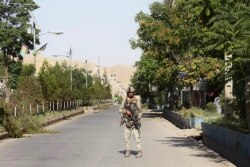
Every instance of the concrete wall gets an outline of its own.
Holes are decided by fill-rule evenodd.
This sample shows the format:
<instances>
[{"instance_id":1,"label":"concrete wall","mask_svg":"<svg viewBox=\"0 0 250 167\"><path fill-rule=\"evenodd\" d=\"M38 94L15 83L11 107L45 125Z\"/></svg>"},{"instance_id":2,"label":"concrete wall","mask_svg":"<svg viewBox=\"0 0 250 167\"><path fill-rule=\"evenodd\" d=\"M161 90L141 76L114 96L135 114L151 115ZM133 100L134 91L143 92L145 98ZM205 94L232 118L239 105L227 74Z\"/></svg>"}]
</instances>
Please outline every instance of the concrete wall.
<instances>
[{"instance_id":1,"label":"concrete wall","mask_svg":"<svg viewBox=\"0 0 250 167\"><path fill-rule=\"evenodd\" d=\"M182 129L188 129L192 128L201 129L201 122L203 122L203 119L198 117L190 117L186 118L182 116L182 115L177 112L172 111L168 110L165 107L163 110L163 117L165 118L174 124L178 127Z\"/></svg>"},{"instance_id":2,"label":"concrete wall","mask_svg":"<svg viewBox=\"0 0 250 167\"><path fill-rule=\"evenodd\" d=\"M203 137L203 141L205 145L206 145L220 154L226 158L230 161L234 163L238 166L243 166L249 167L250 165L250 134L245 134L225 128L219 127L203 122L202 125Z\"/></svg>"},{"instance_id":3,"label":"concrete wall","mask_svg":"<svg viewBox=\"0 0 250 167\"><path fill-rule=\"evenodd\" d=\"M187 118L183 118L180 114L166 109L167 108L164 108L163 113L163 117L168 120L172 123L176 125L179 128L184 129L188 129L190 128L189 121Z\"/></svg>"}]
</instances>

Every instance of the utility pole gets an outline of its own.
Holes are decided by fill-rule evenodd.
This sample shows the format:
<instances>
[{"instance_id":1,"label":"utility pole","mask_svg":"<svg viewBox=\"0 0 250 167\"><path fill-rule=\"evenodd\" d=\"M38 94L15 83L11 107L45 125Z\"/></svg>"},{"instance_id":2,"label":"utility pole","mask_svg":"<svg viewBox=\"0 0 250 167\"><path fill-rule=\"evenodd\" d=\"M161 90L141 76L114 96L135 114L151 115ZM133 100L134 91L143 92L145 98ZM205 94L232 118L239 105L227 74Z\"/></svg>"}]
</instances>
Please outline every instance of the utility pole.
<instances>
[{"instance_id":1,"label":"utility pole","mask_svg":"<svg viewBox=\"0 0 250 167\"><path fill-rule=\"evenodd\" d=\"M97 73L99 82L101 82L100 79L100 56L98 56L98 67L97 65L98 69Z\"/></svg>"},{"instance_id":2,"label":"utility pole","mask_svg":"<svg viewBox=\"0 0 250 167\"><path fill-rule=\"evenodd\" d=\"M70 59L70 74L71 88L71 92L72 90L73 76L72 75L72 49L70 45L69 55L68 56Z\"/></svg>"},{"instance_id":3,"label":"utility pole","mask_svg":"<svg viewBox=\"0 0 250 167\"><path fill-rule=\"evenodd\" d=\"M86 79L86 89L88 86L88 77L87 64L87 58L85 61L85 65Z\"/></svg>"},{"instance_id":4,"label":"utility pole","mask_svg":"<svg viewBox=\"0 0 250 167\"><path fill-rule=\"evenodd\" d=\"M34 66L36 70L36 51L37 53L36 46L36 36L37 38L36 32L36 28L40 29L38 27L38 25L36 19L32 12L28 10L29 14L32 19L33 25L32 26L33 40L33 50L34 62Z\"/></svg>"},{"instance_id":5,"label":"utility pole","mask_svg":"<svg viewBox=\"0 0 250 167\"><path fill-rule=\"evenodd\" d=\"M39 29L39 27L36 19L32 12L28 10L29 14L32 19L33 24L32 26L33 42L33 49L34 63L35 71L36 69L36 58L37 54L36 43L36 38L42 35L49 34L60 35L64 33L62 32L51 32L49 31L45 33L41 34L36 34L36 29Z\"/></svg>"}]
</instances>

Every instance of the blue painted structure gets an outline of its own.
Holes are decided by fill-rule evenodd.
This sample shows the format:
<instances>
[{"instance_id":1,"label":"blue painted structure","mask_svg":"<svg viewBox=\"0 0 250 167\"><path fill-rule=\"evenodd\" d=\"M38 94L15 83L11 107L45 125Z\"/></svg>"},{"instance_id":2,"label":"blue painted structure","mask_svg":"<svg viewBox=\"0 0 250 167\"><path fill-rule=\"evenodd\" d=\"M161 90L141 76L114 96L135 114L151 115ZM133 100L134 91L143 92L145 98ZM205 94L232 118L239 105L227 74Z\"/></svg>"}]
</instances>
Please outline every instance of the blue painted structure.
<instances>
[{"instance_id":1,"label":"blue painted structure","mask_svg":"<svg viewBox=\"0 0 250 167\"><path fill-rule=\"evenodd\" d=\"M203 122L203 118L197 117L189 117L188 120L189 118L189 123L191 128L201 129L201 123Z\"/></svg>"}]
</instances>

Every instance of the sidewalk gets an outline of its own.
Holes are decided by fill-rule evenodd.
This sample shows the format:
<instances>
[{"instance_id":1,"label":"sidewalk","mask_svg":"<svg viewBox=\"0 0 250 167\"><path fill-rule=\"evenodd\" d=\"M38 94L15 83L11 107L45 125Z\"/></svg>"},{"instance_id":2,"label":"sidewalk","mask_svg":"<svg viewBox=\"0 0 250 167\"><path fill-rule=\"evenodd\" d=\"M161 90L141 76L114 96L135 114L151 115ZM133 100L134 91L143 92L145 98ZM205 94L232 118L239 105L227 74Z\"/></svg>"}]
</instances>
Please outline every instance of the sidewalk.
<instances>
[{"instance_id":1,"label":"sidewalk","mask_svg":"<svg viewBox=\"0 0 250 167\"><path fill-rule=\"evenodd\" d=\"M194 138L201 136L202 130L196 129L180 129L172 124L172 123L166 120L166 123L164 124L168 124L168 127L172 127L177 132L175 133L181 134L187 137ZM161 118L165 120L162 116L162 111L158 110L144 109L143 110L143 114L146 115L150 115L156 118Z\"/></svg>"},{"instance_id":2,"label":"sidewalk","mask_svg":"<svg viewBox=\"0 0 250 167\"><path fill-rule=\"evenodd\" d=\"M166 136L164 140L160 139L159 142L165 145L168 145L177 149L181 148L185 149L187 154L190 155L194 155L201 158L203 157L219 163L221 167L235 167L235 165L230 162L222 157L217 153L203 145L201 138L201 134L202 132L201 130L193 129L180 129L164 118L162 116L162 112L157 111L155 112L151 110L145 109L143 111L143 116L144 122L154 122L155 126L154 128L150 128L154 131L159 131L167 135ZM200 139L198 140L194 139L196 138ZM172 137L167 137L168 135ZM196 153L199 152L199 154ZM204 163L203 166L205 165ZM157 126L157 130L156 129Z\"/></svg>"}]
</instances>

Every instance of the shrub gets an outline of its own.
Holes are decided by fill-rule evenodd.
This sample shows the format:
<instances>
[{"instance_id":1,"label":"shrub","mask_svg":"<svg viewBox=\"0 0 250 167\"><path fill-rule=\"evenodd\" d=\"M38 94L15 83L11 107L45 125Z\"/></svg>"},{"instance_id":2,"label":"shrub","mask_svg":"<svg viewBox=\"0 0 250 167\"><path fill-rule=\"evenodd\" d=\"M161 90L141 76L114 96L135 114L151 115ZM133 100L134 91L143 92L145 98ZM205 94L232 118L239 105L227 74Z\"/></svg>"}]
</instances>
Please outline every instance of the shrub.
<instances>
[{"instance_id":1,"label":"shrub","mask_svg":"<svg viewBox=\"0 0 250 167\"><path fill-rule=\"evenodd\" d=\"M123 99L123 97L122 96L118 96L117 99L117 101L120 105L122 103Z\"/></svg>"},{"instance_id":2,"label":"shrub","mask_svg":"<svg viewBox=\"0 0 250 167\"><path fill-rule=\"evenodd\" d=\"M19 138L22 137L22 136L24 132L31 133L38 133L43 132L42 126L41 122L38 117L27 114L24 115L18 118L13 117L12 108L9 103L8 105L7 103L1 102L0 107L0 121L4 127L7 132L9 137Z\"/></svg>"},{"instance_id":3,"label":"shrub","mask_svg":"<svg viewBox=\"0 0 250 167\"><path fill-rule=\"evenodd\" d=\"M3 102L1 102L0 107L0 112L2 116L1 119L3 125L5 129L8 133L9 136L12 137L18 138L22 137L23 133L19 119L15 118L11 112L12 111L10 106Z\"/></svg>"},{"instance_id":4,"label":"shrub","mask_svg":"<svg viewBox=\"0 0 250 167\"><path fill-rule=\"evenodd\" d=\"M39 117L30 115L31 114L28 114L24 115L24 116L20 118L20 121L25 132L30 133L39 133L43 132L42 124L40 120L39 121Z\"/></svg>"},{"instance_id":5,"label":"shrub","mask_svg":"<svg viewBox=\"0 0 250 167\"><path fill-rule=\"evenodd\" d=\"M190 115L190 111L186 110L183 110L182 115L185 117L190 117L191 113Z\"/></svg>"},{"instance_id":6,"label":"shrub","mask_svg":"<svg viewBox=\"0 0 250 167\"><path fill-rule=\"evenodd\" d=\"M219 116L217 112L207 112L201 109L202 108L193 107L189 109L184 109L180 110L181 115L185 117L200 117L208 119L211 118L217 117Z\"/></svg>"},{"instance_id":7,"label":"shrub","mask_svg":"<svg viewBox=\"0 0 250 167\"><path fill-rule=\"evenodd\" d=\"M246 122L242 121L237 118L230 118L230 119L224 116L222 116L215 119L208 121L208 123L218 126L227 128L238 131L245 133L249 133L248 130L248 128Z\"/></svg>"},{"instance_id":8,"label":"shrub","mask_svg":"<svg viewBox=\"0 0 250 167\"><path fill-rule=\"evenodd\" d=\"M208 112L216 112L216 105L212 102L210 102L206 104L205 111Z\"/></svg>"},{"instance_id":9,"label":"shrub","mask_svg":"<svg viewBox=\"0 0 250 167\"><path fill-rule=\"evenodd\" d=\"M203 116L203 112L202 109L194 107L193 107L189 109L185 109L181 110L182 115L185 117L202 117Z\"/></svg>"}]
</instances>

